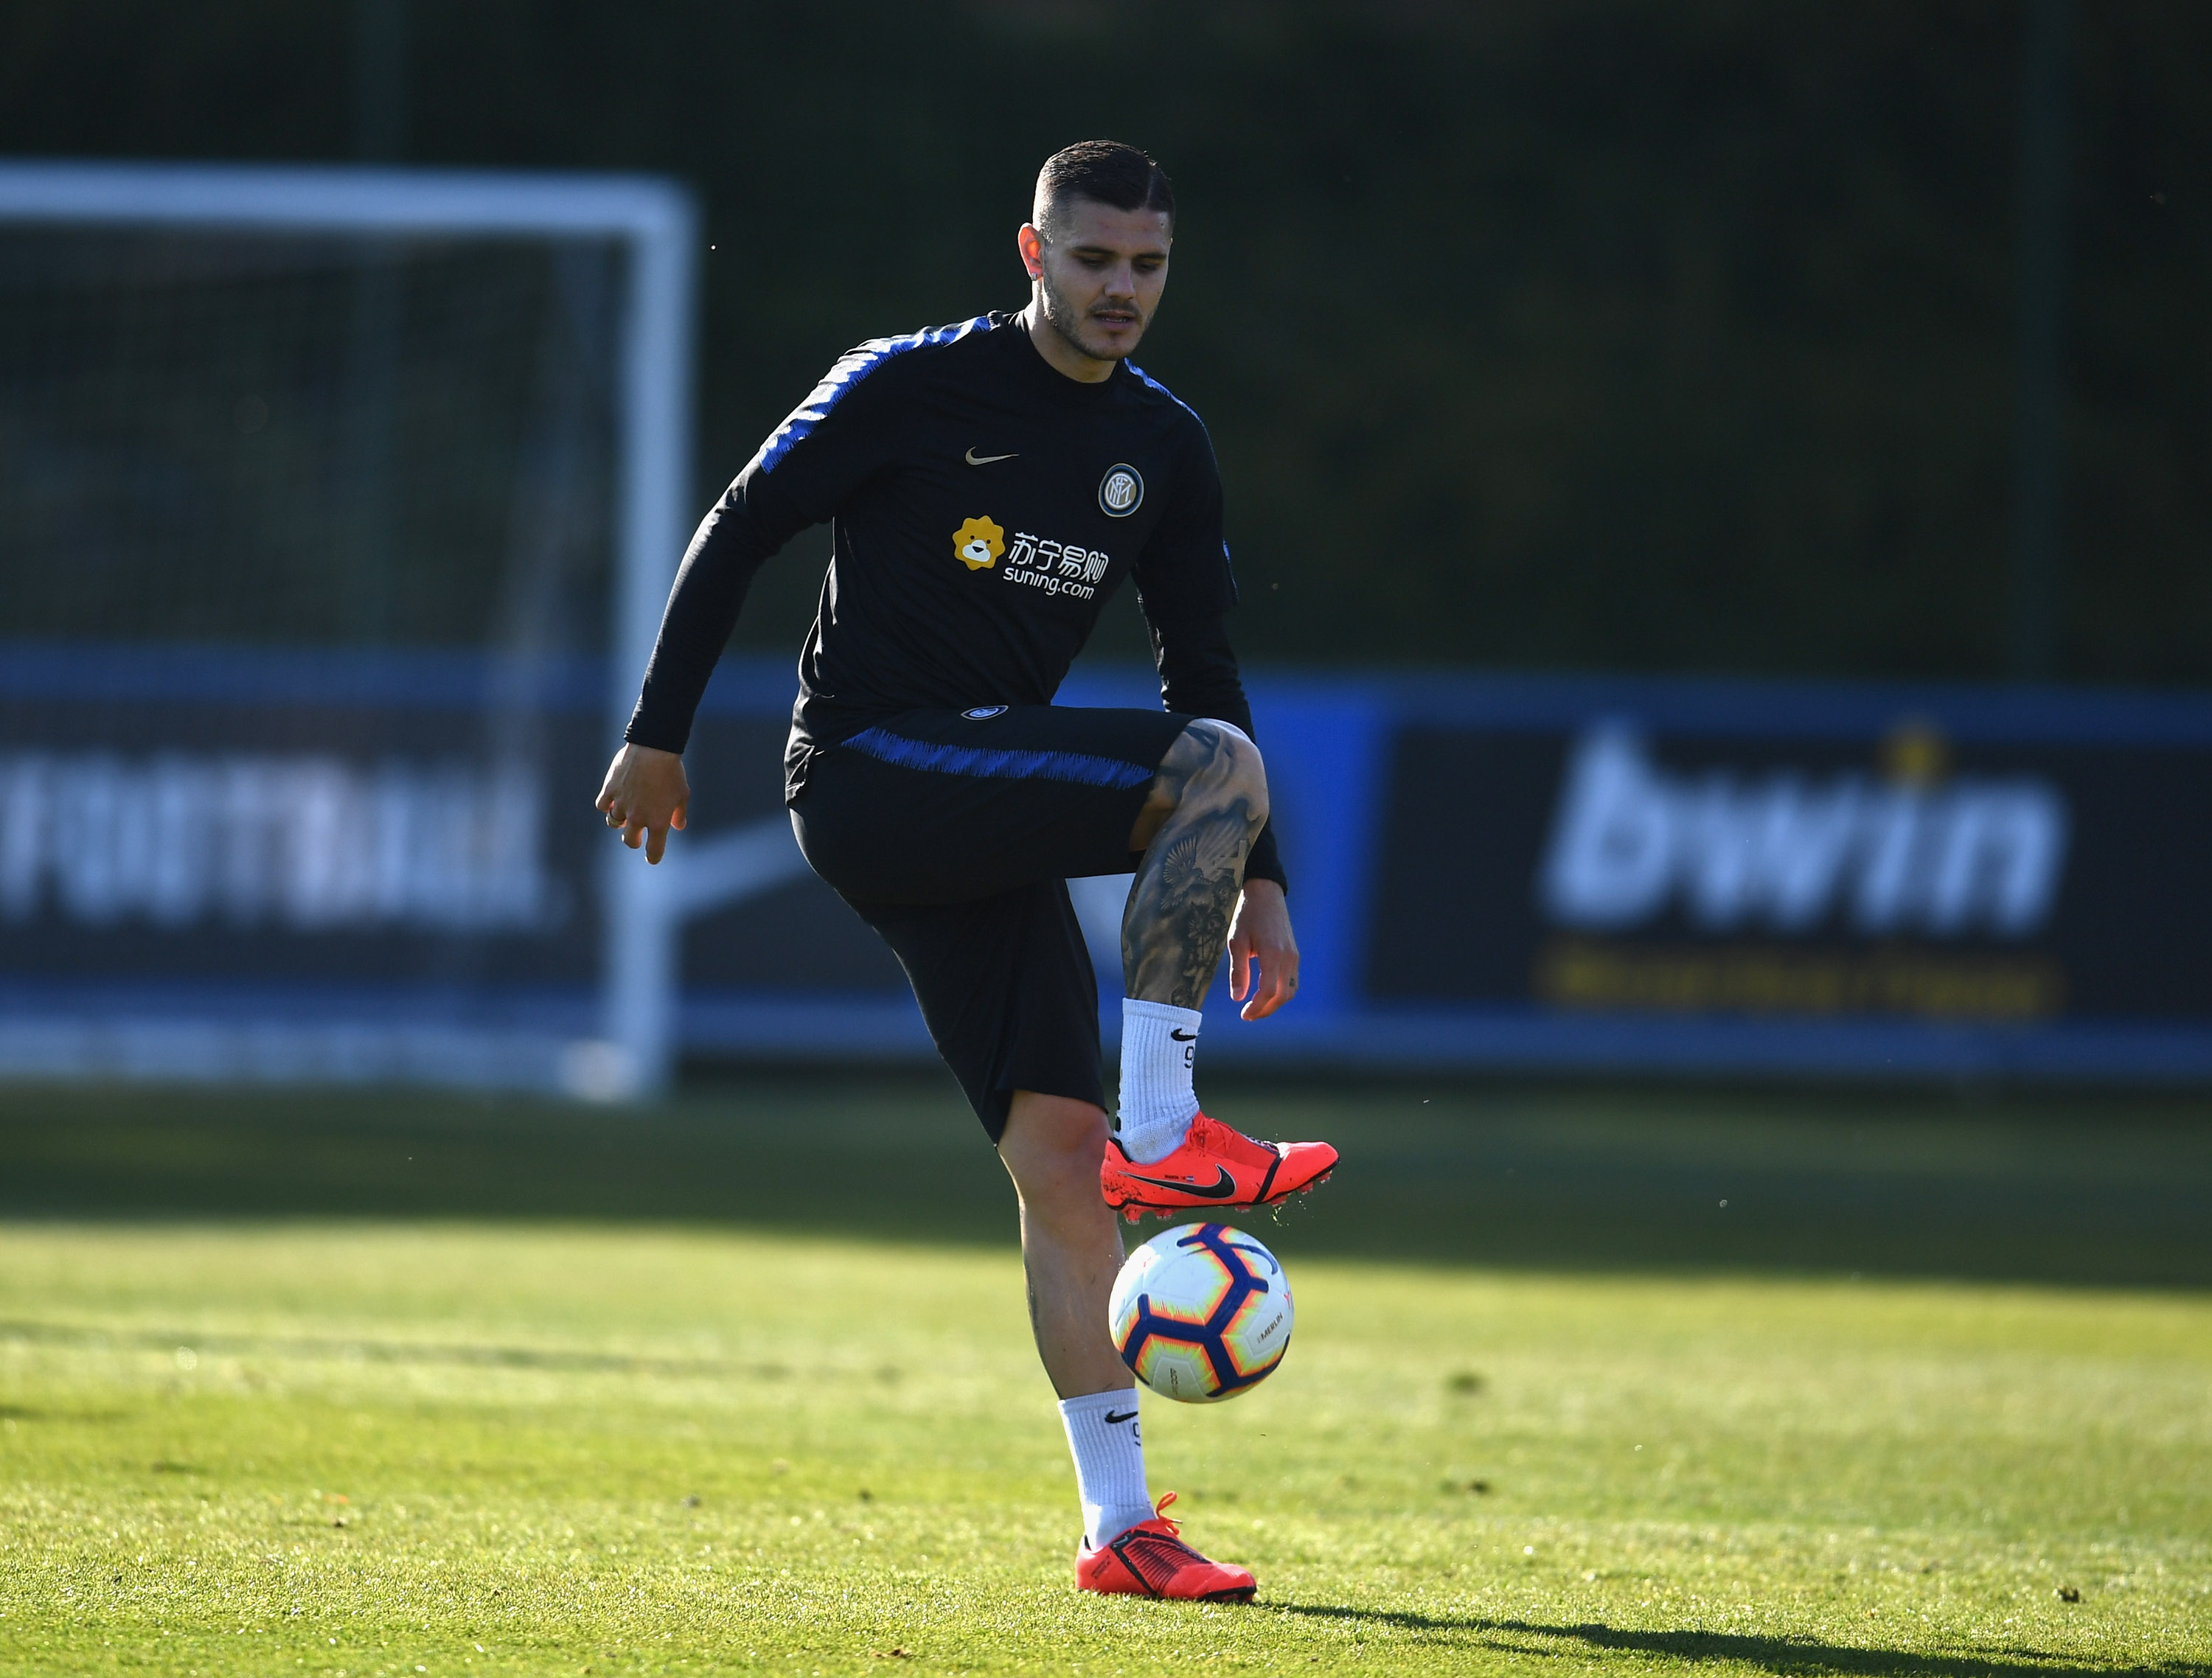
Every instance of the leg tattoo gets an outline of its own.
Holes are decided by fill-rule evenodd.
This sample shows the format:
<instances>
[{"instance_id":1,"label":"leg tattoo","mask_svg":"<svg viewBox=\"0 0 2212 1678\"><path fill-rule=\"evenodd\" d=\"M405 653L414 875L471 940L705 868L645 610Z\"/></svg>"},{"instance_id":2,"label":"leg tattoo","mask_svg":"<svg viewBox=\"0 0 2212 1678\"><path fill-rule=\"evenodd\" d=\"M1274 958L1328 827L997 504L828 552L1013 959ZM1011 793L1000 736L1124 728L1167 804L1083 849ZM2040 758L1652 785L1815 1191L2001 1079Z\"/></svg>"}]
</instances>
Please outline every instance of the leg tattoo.
<instances>
[{"instance_id":1,"label":"leg tattoo","mask_svg":"<svg viewBox=\"0 0 2212 1678\"><path fill-rule=\"evenodd\" d=\"M1154 794L1174 798L1174 806L1145 854L1128 900L1122 927L1122 954L1127 994L1135 999L1196 1009L1220 964L1250 846L1267 818L1267 800L1263 769L1257 751L1241 733L1201 720L1192 724L1170 749L1154 783Z\"/></svg>"}]
</instances>

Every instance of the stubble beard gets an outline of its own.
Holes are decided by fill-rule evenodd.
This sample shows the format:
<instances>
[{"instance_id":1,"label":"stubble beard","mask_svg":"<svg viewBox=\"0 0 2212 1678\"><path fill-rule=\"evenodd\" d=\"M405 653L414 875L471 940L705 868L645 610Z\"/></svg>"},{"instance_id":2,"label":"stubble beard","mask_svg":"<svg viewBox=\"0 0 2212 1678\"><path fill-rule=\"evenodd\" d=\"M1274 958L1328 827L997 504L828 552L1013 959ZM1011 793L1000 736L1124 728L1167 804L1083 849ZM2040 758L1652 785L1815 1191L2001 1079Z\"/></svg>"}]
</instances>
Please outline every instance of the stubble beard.
<instances>
[{"instance_id":1,"label":"stubble beard","mask_svg":"<svg viewBox=\"0 0 2212 1678\"><path fill-rule=\"evenodd\" d=\"M1042 312L1046 323L1079 355L1098 361L1120 361L1133 353L1147 325L1139 310L1136 338L1124 347L1096 348L1084 342L1080 333L1086 314L1074 308L1054 286L1047 270L1041 268L1037 277Z\"/></svg>"}]
</instances>

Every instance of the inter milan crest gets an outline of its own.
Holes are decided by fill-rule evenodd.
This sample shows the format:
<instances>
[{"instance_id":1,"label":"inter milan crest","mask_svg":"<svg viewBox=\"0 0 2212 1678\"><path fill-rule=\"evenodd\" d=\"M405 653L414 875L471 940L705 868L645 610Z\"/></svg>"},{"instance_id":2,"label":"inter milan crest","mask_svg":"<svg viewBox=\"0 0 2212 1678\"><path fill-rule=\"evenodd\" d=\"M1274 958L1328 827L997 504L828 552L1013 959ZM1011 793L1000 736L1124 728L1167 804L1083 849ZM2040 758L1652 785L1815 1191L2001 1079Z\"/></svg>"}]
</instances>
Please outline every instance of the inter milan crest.
<instances>
[{"instance_id":1,"label":"inter milan crest","mask_svg":"<svg viewBox=\"0 0 2212 1678\"><path fill-rule=\"evenodd\" d=\"M1134 466L1119 463L1109 469L1099 487L1098 498L1100 508L1109 517L1125 517L1135 512L1141 504L1144 494L1143 480Z\"/></svg>"}]
</instances>

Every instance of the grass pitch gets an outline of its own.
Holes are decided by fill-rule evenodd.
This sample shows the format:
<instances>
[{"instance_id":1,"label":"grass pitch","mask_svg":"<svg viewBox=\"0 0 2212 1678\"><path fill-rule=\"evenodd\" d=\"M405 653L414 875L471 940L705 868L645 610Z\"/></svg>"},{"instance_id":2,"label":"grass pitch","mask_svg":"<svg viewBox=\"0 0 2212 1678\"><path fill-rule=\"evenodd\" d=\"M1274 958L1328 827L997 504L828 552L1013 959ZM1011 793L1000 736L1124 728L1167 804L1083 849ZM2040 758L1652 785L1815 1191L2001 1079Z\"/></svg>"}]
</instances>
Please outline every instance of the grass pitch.
<instances>
[{"instance_id":1,"label":"grass pitch","mask_svg":"<svg viewBox=\"0 0 2212 1678\"><path fill-rule=\"evenodd\" d=\"M1129 1674L1219 1666L1387 1672L1729 1669L1970 1678L2028 1671L2212 1675L2212 1314L2202 1128L2082 1114L1787 1109L1746 1097L1657 1109L1622 1097L1444 1095L1419 1115L1310 1092L1370 1168L1262 1233L1291 1262L1300 1328L1281 1373L1228 1407L1145 1407L1155 1490L1178 1488L1193 1541L1261 1574L1262 1602L1243 1610L1079 1598L1069 1587L1073 1488L1050 1395L1029 1346L1006 1189L934 1085L708 1098L659 1122L454 1103L10 1096L1 1116L0 1407L0 1672L337 1675L1071 1670ZM746 1206L766 1185L725 1181L717 1213L699 1166L732 1147L763 1173L842 1187L835 1202ZM905 1135L934 1209L870 1189L864 1142ZM1571 1270L1557 1249L1582 1225L1596 1262ZM1393 1228L1408 1207L1482 1230ZM2039 1241L1971 1240L2010 1220Z\"/></svg>"}]
</instances>

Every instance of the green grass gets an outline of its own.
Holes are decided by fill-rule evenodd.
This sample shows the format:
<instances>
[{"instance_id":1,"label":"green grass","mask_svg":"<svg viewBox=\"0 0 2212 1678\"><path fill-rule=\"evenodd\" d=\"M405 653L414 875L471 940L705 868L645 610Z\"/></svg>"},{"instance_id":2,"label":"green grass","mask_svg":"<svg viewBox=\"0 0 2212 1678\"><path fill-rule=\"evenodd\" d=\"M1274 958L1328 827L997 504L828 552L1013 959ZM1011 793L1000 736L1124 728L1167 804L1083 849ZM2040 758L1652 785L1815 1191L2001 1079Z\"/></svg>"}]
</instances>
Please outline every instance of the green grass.
<instances>
[{"instance_id":1,"label":"green grass","mask_svg":"<svg viewBox=\"0 0 2212 1678\"><path fill-rule=\"evenodd\" d=\"M1534 1091L1243 1092L1347 1139L1346 1180L1263 1234L1291 1262L1301 1323L1280 1375L1228 1407L1146 1407L1155 1489L1179 1488L1192 1539L1260 1572L1263 1601L1242 1611L1079 1598L1069 1588L1072 1487L1050 1395L1029 1347L1005 1187L938 1085L787 1083L702 1096L654 1119L448 1101L12 1092L0 1108L0 1671L331 1675L1078 1670L1106 1675L1255 1665L1315 1672L1743 1670L1970 1678L2030 1671L2212 1675L2212 1151L2192 1110Z\"/></svg>"},{"instance_id":2,"label":"green grass","mask_svg":"<svg viewBox=\"0 0 2212 1678\"><path fill-rule=\"evenodd\" d=\"M1224 1114L1261 1134L1325 1135L1342 1147L1346 1164L1323 1193L1265 1222L1285 1255L1377 1257L1517 1269L1889 1274L2212 1289L2212 1102L2014 1101L1738 1092L1292 1085L1223 1085ZM1006 1248L1014 1222L1005 1178L948 1077L832 1079L786 1075L708 1089L652 1116L451 1097L0 1090L0 1217L422 1216L700 1224Z\"/></svg>"}]
</instances>

